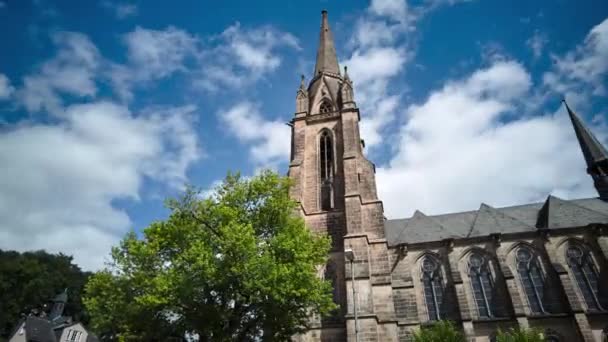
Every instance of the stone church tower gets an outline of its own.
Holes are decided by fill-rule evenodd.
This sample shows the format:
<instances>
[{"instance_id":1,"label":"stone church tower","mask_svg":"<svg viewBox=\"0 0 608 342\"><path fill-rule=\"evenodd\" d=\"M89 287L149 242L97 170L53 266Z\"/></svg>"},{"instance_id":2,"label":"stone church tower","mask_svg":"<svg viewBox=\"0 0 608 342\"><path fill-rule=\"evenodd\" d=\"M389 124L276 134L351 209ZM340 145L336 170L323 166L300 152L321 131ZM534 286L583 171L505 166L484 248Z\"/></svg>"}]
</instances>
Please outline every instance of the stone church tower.
<instances>
[{"instance_id":1,"label":"stone church tower","mask_svg":"<svg viewBox=\"0 0 608 342\"><path fill-rule=\"evenodd\" d=\"M294 184L291 195L300 205L300 213L311 230L331 237L332 245L329 261L318 275L332 282L334 300L341 308L331 318L312 318L310 331L293 339L300 342L383 341L411 341L414 332L444 320L452 320L468 341L495 342L497 332L516 327L540 329L549 342L608 342L608 152L579 116L566 106L573 127L590 175L599 197L565 200L549 194L545 201L498 208L482 202L478 210L429 216L417 210L409 219L384 219L382 202L377 197L374 164L365 158L359 128L360 114L355 99L353 86L346 69L340 70L326 12L323 11L315 70L308 85L302 80L296 96L296 113L290 124L292 128L291 156L288 173Z\"/></svg>"},{"instance_id":2,"label":"stone church tower","mask_svg":"<svg viewBox=\"0 0 608 342\"><path fill-rule=\"evenodd\" d=\"M323 10L319 43L314 74L307 87L303 77L296 99L296 112L292 123L292 149L288 175L294 180L292 195L301 205L301 212L309 228L330 236L332 241L330 260L321 275L334 283L334 299L341 307L341 311L332 319L323 320L302 340L344 341L346 337L346 331L354 332L352 318L352 300L350 267L345 267L344 248L353 249L355 256L355 277L359 293L358 298L359 330L376 334L375 315L365 318L365 314L372 314L381 308L374 309L371 298L375 297L377 302L389 301L390 289L386 242L384 238L384 222L382 202L376 196L375 165L365 158L359 129L360 113L354 99L353 86L346 69L341 73L338 63L333 39L328 22L327 12ZM378 263L379 267L371 268L372 263Z\"/></svg>"}]
</instances>

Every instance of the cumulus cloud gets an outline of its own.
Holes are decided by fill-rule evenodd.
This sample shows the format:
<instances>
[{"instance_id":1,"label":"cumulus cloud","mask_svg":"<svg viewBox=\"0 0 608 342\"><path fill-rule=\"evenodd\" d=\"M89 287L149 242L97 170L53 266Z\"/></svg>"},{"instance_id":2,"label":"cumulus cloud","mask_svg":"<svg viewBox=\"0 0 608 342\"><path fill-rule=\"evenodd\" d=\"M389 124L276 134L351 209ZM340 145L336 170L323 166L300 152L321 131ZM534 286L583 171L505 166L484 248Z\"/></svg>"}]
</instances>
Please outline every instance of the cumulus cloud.
<instances>
[{"instance_id":1,"label":"cumulus cloud","mask_svg":"<svg viewBox=\"0 0 608 342\"><path fill-rule=\"evenodd\" d=\"M591 93L595 95L605 95L606 91L605 85L606 77L608 70L608 18L592 28L585 39L584 42L571 51L562 56L552 55L555 66L554 70L546 73L543 78L545 84L554 90L561 93L566 93L583 90Z\"/></svg>"},{"instance_id":2,"label":"cumulus cloud","mask_svg":"<svg viewBox=\"0 0 608 342\"><path fill-rule=\"evenodd\" d=\"M70 32L59 32L52 35L52 39L57 48L57 54L51 59L45 62L35 73L23 77L23 87L17 91L17 96L26 109L33 112L45 110L56 114L62 110L62 101L60 95L65 94L80 97L93 97L97 91L95 81L96 73L100 65L101 58L98 50L88 37L80 33Z\"/></svg>"},{"instance_id":3,"label":"cumulus cloud","mask_svg":"<svg viewBox=\"0 0 608 342\"><path fill-rule=\"evenodd\" d=\"M0 248L21 250L44 249L51 252L61 252L74 255L76 263L89 270L100 268L110 250L131 226L131 221L125 212L114 205L113 201L120 199L138 200L145 178L173 186L182 186L186 179L186 169L200 154L191 118L196 108L189 106L152 110L139 114L132 113L125 107L109 102L96 102L88 104L69 106L56 124L20 124L2 131L0 135L0 164L5 165L0 172Z\"/></svg>"},{"instance_id":4,"label":"cumulus cloud","mask_svg":"<svg viewBox=\"0 0 608 342\"><path fill-rule=\"evenodd\" d=\"M9 79L6 75L0 73L0 100L8 99L12 94L14 92L14 88L11 84L10 80Z\"/></svg>"},{"instance_id":5,"label":"cumulus cloud","mask_svg":"<svg viewBox=\"0 0 608 342\"><path fill-rule=\"evenodd\" d=\"M289 33L280 31L272 27L267 26L251 29L244 29L237 23L224 30L214 41L214 45L202 54L200 75L195 83L203 90L214 91L222 87L235 88L250 84L260 79L266 73L274 70L279 67L282 61L279 51L286 48L300 51L299 41Z\"/></svg>"},{"instance_id":6,"label":"cumulus cloud","mask_svg":"<svg viewBox=\"0 0 608 342\"><path fill-rule=\"evenodd\" d=\"M389 93L388 86L391 79L402 72L411 55L407 54L403 48L387 46L385 47L372 47L355 50L349 59L342 62L342 64L348 66L348 71L355 83L355 98L364 114L361 124L362 136L366 142L366 146L374 148L382 139L382 131L387 124L394 120L399 101L399 95Z\"/></svg>"},{"instance_id":7,"label":"cumulus cloud","mask_svg":"<svg viewBox=\"0 0 608 342\"><path fill-rule=\"evenodd\" d=\"M405 0L372 0L369 6L360 18L356 20L354 32L349 42L352 51L349 58L340 63L349 67L349 72L356 85L355 98L363 113L361 124L361 132L366 144L372 151L381 142L387 126L397 118L397 111L401 106L401 97L406 89L396 93L388 88L395 78L403 75L408 62L413 59L415 50L414 41L411 37L416 28L416 22L421 20L430 12L443 6L448 6L465 1L455 0L435 0L427 1L414 5Z\"/></svg>"},{"instance_id":8,"label":"cumulus cloud","mask_svg":"<svg viewBox=\"0 0 608 342\"><path fill-rule=\"evenodd\" d=\"M258 106L250 102L244 101L237 104L226 110L219 111L218 116L232 134L237 137L240 141L250 145L250 155L257 167L274 167L280 162L284 162L289 156L289 150L290 146L287 142L291 140L289 127L283 122L278 120L273 121L265 119L260 112Z\"/></svg>"},{"instance_id":9,"label":"cumulus cloud","mask_svg":"<svg viewBox=\"0 0 608 342\"><path fill-rule=\"evenodd\" d=\"M387 217L409 217L417 208L428 214L477 209L481 200L491 205L502 206L543 199L549 193L567 197L594 195L592 185L585 172L584 162L570 124L563 110L542 115L512 116L522 109L520 99L530 92L531 77L520 64L513 61L498 61L484 69L480 69L463 79L449 81L440 89L433 91L423 103L411 105L406 111L407 121L400 129L397 151L388 165L378 168L378 184L380 196L384 201Z\"/></svg>"},{"instance_id":10,"label":"cumulus cloud","mask_svg":"<svg viewBox=\"0 0 608 342\"><path fill-rule=\"evenodd\" d=\"M408 10L407 1L403 0L372 0L368 10L375 15L389 17L395 20L401 21L405 20L408 14Z\"/></svg>"},{"instance_id":11,"label":"cumulus cloud","mask_svg":"<svg viewBox=\"0 0 608 342\"><path fill-rule=\"evenodd\" d=\"M170 26L162 30L147 29L138 26L135 30L124 35L123 40L127 48L128 61L126 65L111 63L109 70L109 76L118 95L127 100L132 97L132 86L139 84L168 77L176 72L187 70L186 62L190 59L195 59L199 52L198 39L186 31Z\"/></svg>"}]
</instances>

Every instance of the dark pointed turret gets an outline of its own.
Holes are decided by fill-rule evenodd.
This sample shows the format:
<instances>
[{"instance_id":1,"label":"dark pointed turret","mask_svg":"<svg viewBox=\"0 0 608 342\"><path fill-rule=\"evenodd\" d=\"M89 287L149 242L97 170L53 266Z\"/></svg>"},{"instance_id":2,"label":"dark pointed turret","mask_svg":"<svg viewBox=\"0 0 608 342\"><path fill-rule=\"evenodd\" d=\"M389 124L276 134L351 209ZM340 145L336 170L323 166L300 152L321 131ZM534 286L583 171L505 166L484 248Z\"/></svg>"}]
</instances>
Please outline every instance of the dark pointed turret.
<instances>
[{"instance_id":1,"label":"dark pointed turret","mask_svg":"<svg viewBox=\"0 0 608 342\"><path fill-rule=\"evenodd\" d=\"M67 287L63 292L57 295L53 300L53 306L49 315L50 320L53 320L62 316L66 304L68 300L67 289Z\"/></svg>"},{"instance_id":2,"label":"dark pointed turret","mask_svg":"<svg viewBox=\"0 0 608 342\"><path fill-rule=\"evenodd\" d=\"M332 35L330 29L327 16L327 10L322 10L322 17L319 47L317 53L314 78L321 73L335 74L339 75L340 71L337 58L336 51Z\"/></svg>"},{"instance_id":3,"label":"dark pointed turret","mask_svg":"<svg viewBox=\"0 0 608 342\"><path fill-rule=\"evenodd\" d=\"M608 200L608 152L605 148L589 129L585 125L579 116L571 110L565 100L563 101L569 116L572 123L584 157L587 164L587 171L592 177L594 181L594 185L601 199Z\"/></svg>"}]
</instances>

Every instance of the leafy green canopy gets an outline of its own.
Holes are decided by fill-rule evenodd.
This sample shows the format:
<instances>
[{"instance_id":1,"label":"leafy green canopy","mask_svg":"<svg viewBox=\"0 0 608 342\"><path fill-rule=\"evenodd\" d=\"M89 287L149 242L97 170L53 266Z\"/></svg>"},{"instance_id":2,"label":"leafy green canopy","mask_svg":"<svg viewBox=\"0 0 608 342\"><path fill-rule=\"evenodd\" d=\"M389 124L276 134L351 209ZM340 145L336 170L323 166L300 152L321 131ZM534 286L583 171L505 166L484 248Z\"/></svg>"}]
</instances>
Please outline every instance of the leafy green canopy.
<instances>
[{"instance_id":1,"label":"leafy green canopy","mask_svg":"<svg viewBox=\"0 0 608 342\"><path fill-rule=\"evenodd\" d=\"M534 329L525 329L515 328L507 331L499 331L498 336L497 334L496 342L541 342L546 341L541 331Z\"/></svg>"},{"instance_id":2,"label":"leafy green canopy","mask_svg":"<svg viewBox=\"0 0 608 342\"><path fill-rule=\"evenodd\" d=\"M438 321L431 326L425 327L415 332L413 336L413 342L465 342L464 336L455 326L451 321Z\"/></svg>"},{"instance_id":3,"label":"leafy green canopy","mask_svg":"<svg viewBox=\"0 0 608 342\"><path fill-rule=\"evenodd\" d=\"M202 198L201 193L189 189L181 199L167 201L172 212L168 220L153 223L143 231L143 239L130 232L112 252L113 263L109 268L94 275L87 285L84 302L91 315L93 328L98 332L128 340L163 340L170 336L181 336L185 333L198 334L201 341L285 340L305 328L311 314L326 315L336 308L332 300L330 283L317 278L317 266L325 264L330 246L328 238L312 235L296 212L296 203L289 198L289 180L267 170L249 180L230 173L208 198Z\"/></svg>"},{"instance_id":4,"label":"leafy green canopy","mask_svg":"<svg viewBox=\"0 0 608 342\"><path fill-rule=\"evenodd\" d=\"M80 296L89 273L83 272L72 261L72 257L61 254L52 254L42 251L20 253L13 251L0 251L0 341L4 338L8 338L20 319L22 314L27 314L33 309L40 309L59 293L68 288L68 300L64 313L86 323L87 318L80 300Z\"/></svg>"}]
</instances>

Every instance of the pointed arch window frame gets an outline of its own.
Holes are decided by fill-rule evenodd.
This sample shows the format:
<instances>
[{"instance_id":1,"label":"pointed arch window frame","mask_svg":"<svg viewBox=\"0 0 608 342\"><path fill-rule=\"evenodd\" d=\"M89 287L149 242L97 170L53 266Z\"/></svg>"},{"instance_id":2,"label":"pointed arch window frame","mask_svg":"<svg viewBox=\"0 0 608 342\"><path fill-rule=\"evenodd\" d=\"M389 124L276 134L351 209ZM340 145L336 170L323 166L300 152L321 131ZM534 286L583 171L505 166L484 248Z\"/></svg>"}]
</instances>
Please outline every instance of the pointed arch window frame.
<instances>
[{"instance_id":1,"label":"pointed arch window frame","mask_svg":"<svg viewBox=\"0 0 608 342\"><path fill-rule=\"evenodd\" d=\"M568 241L564 251L564 255L569 271L571 278L576 285L588 311L606 311L606 303L602 303L599 297L600 278L598 268L592 253L591 249L587 246L577 241Z\"/></svg>"},{"instance_id":2,"label":"pointed arch window frame","mask_svg":"<svg viewBox=\"0 0 608 342\"><path fill-rule=\"evenodd\" d=\"M543 269L540 255L533 247L526 245L520 245L515 248L515 266L518 276L520 285L527 302L529 310L533 314L545 314L549 312L543 303L547 296L545 285L547 276Z\"/></svg>"},{"instance_id":3,"label":"pointed arch window frame","mask_svg":"<svg viewBox=\"0 0 608 342\"><path fill-rule=\"evenodd\" d=\"M484 252L473 250L467 256L466 272L469 277L470 287L473 300L477 309L477 312L480 318L490 318L499 317L500 313L494 301L496 294L496 284L497 284L491 263L491 258Z\"/></svg>"},{"instance_id":4,"label":"pointed arch window frame","mask_svg":"<svg viewBox=\"0 0 608 342\"><path fill-rule=\"evenodd\" d=\"M420 277L420 281L422 288L422 293L427 315L429 321L438 321L444 319L447 315L445 311L444 303L446 296L446 284L441 260L437 256L426 253L419 258Z\"/></svg>"},{"instance_id":5,"label":"pointed arch window frame","mask_svg":"<svg viewBox=\"0 0 608 342\"><path fill-rule=\"evenodd\" d=\"M327 128L324 128L319 132L317 142L318 140L319 166L319 208L324 211L332 210L335 206L334 197L335 190L334 187L334 178L336 167L336 154L334 140L335 142L333 131Z\"/></svg>"}]
</instances>

